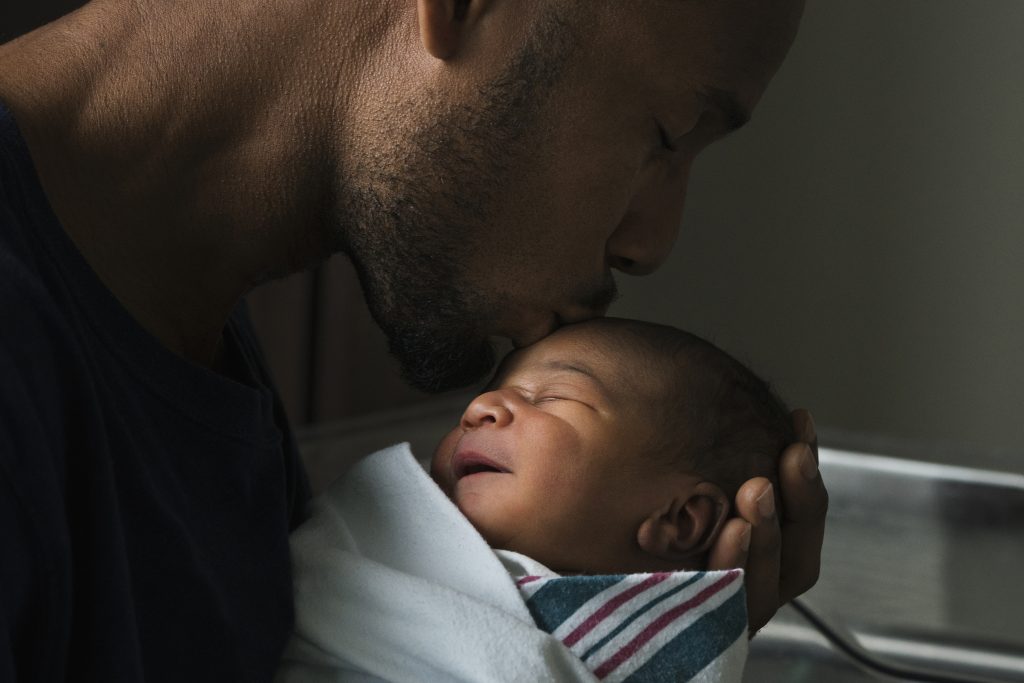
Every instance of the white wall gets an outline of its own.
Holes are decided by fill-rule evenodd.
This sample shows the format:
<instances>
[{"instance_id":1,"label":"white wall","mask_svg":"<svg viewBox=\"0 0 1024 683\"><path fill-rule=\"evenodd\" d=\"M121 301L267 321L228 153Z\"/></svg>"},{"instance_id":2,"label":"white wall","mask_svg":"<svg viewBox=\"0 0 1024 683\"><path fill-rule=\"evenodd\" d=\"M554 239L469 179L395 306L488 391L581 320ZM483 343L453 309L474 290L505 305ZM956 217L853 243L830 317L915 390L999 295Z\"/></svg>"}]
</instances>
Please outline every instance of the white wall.
<instances>
[{"instance_id":1,"label":"white wall","mask_svg":"<svg viewBox=\"0 0 1024 683\"><path fill-rule=\"evenodd\" d=\"M975 464L1024 471L1024 22L1024 3L1017 0L962 2L954 0L811 2L794 48L747 129L707 151L696 166L680 239L669 263L653 277L620 279L623 296L611 313L671 323L706 335L771 379L791 404L809 407L824 428L964 444Z\"/></svg>"}]
</instances>

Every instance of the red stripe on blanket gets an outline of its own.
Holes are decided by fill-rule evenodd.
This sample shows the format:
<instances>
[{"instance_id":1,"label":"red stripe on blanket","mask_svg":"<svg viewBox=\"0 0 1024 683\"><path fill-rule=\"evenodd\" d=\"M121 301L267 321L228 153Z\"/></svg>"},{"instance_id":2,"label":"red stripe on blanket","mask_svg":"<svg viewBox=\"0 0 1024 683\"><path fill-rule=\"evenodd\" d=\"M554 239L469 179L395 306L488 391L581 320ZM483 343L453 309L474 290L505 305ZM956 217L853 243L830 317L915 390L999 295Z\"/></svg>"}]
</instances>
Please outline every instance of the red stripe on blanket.
<instances>
[{"instance_id":1,"label":"red stripe on blanket","mask_svg":"<svg viewBox=\"0 0 1024 683\"><path fill-rule=\"evenodd\" d=\"M516 586L520 587L524 585L540 579L542 577L533 575L529 575L521 578L516 581Z\"/></svg>"},{"instance_id":2,"label":"red stripe on blanket","mask_svg":"<svg viewBox=\"0 0 1024 683\"><path fill-rule=\"evenodd\" d=\"M612 598L572 631L563 641L567 647L571 647L599 624L620 606L632 598L662 582L669 577L670 573L655 573L640 583L619 594Z\"/></svg>"},{"instance_id":3,"label":"red stripe on blanket","mask_svg":"<svg viewBox=\"0 0 1024 683\"><path fill-rule=\"evenodd\" d=\"M650 624L630 642L624 646L614 655L592 671L597 678L602 679L608 675L633 655L644 645L674 621L687 612L703 603L735 581L739 574L736 570L727 575L699 593L689 600L666 612Z\"/></svg>"}]
</instances>

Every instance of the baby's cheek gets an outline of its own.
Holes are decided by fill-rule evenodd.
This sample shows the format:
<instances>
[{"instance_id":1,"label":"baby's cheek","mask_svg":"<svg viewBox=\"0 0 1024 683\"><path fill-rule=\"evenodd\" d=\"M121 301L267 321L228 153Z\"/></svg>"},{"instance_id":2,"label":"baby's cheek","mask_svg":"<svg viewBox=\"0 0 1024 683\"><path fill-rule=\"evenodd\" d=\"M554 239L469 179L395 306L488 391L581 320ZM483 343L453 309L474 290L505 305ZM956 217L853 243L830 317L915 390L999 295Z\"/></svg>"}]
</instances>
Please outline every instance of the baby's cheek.
<instances>
[{"instance_id":1,"label":"baby's cheek","mask_svg":"<svg viewBox=\"0 0 1024 683\"><path fill-rule=\"evenodd\" d=\"M435 482L448 492L451 486L450 477L450 462L461 435L461 429L455 428L443 437L435 449L430 463L430 473Z\"/></svg>"}]
</instances>

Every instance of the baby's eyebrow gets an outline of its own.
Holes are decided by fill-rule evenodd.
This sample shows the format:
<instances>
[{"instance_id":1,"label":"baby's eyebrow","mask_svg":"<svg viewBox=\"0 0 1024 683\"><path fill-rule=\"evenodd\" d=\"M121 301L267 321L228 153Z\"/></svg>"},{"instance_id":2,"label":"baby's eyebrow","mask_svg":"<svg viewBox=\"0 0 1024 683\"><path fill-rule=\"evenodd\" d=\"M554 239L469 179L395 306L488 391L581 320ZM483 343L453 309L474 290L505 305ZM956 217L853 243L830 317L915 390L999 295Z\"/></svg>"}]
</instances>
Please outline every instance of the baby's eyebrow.
<instances>
[{"instance_id":1,"label":"baby's eyebrow","mask_svg":"<svg viewBox=\"0 0 1024 683\"><path fill-rule=\"evenodd\" d=\"M586 377L593 382L607 395L608 389L604 382L596 375L590 367L582 363L567 361L563 359L549 359L540 365L544 370L551 371L564 371L576 373Z\"/></svg>"}]
</instances>

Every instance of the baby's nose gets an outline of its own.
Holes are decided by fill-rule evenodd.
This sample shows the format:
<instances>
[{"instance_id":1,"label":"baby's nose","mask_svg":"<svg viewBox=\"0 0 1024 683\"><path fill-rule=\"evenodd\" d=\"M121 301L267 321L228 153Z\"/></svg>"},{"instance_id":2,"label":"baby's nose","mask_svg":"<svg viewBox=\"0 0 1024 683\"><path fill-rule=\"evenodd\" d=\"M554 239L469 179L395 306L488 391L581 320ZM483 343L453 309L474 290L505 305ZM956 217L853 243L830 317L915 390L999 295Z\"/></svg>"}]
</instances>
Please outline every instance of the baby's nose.
<instances>
[{"instance_id":1,"label":"baby's nose","mask_svg":"<svg viewBox=\"0 0 1024 683\"><path fill-rule=\"evenodd\" d=\"M473 429L491 425L498 427L502 427L512 423L514 416L506 398L502 391L492 391L477 396L469 405L464 412L461 422L464 428Z\"/></svg>"}]
</instances>

